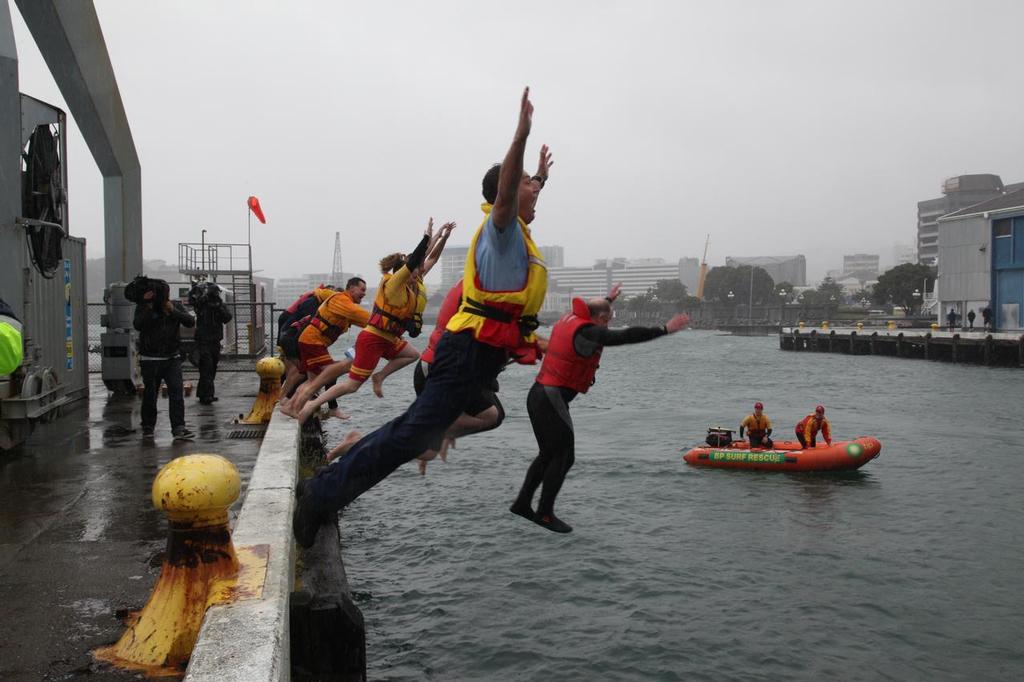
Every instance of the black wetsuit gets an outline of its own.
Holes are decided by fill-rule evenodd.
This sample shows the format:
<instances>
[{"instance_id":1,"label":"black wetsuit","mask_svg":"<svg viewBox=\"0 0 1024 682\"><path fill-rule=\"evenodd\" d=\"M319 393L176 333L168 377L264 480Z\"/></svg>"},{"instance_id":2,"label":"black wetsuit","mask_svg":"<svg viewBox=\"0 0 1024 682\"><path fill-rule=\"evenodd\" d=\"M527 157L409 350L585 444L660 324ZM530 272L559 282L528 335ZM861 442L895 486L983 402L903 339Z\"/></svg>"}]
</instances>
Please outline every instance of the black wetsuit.
<instances>
[{"instance_id":1,"label":"black wetsuit","mask_svg":"<svg viewBox=\"0 0 1024 682\"><path fill-rule=\"evenodd\" d=\"M527 402L528 412L539 448L539 453L528 469L520 493L512 507L524 510L530 507L537 488L541 486L541 494L536 513L538 518L553 516L554 501L575 458L574 451L574 429L568 406L578 393L573 389L534 384L529 392ZM580 328L572 341L576 354L588 358L604 346L614 346L645 342L666 334L665 327L637 327L612 330L602 326L591 325Z\"/></svg>"}]
</instances>

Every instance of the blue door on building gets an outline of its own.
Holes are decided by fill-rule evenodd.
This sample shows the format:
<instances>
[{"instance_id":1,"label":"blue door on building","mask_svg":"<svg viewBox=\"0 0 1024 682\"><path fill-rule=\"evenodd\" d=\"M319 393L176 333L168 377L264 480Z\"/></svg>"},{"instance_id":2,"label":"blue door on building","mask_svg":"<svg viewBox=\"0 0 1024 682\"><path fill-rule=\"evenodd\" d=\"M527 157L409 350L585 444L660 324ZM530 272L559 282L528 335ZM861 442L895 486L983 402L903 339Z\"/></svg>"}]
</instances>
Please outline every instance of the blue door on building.
<instances>
[{"instance_id":1,"label":"blue door on building","mask_svg":"<svg viewBox=\"0 0 1024 682\"><path fill-rule=\"evenodd\" d=\"M992 224L993 234L993 291L996 297L991 306L995 317L995 324L998 329L1011 329L1015 330L1024 328L1022 317L1024 310L1024 216L994 220Z\"/></svg>"}]
</instances>

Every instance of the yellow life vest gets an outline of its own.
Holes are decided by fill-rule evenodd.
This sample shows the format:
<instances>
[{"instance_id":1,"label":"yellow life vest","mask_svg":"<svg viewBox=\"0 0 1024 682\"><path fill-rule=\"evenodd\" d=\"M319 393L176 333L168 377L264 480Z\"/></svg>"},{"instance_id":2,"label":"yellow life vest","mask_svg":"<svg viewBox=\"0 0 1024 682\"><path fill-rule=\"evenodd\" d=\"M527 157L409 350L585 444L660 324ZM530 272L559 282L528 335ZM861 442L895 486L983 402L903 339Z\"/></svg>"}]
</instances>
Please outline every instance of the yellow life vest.
<instances>
[{"instance_id":1,"label":"yellow life vest","mask_svg":"<svg viewBox=\"0 0 1024 682\"><path fill-rule=\"evenodd\" d=\"M384 275L378 288L369 320L368 325L396 337L401 336L407 329L407 322L411 321L417 309L419 296L416 283L407 282L405 286L405 302L400 306L393 306L386 301L385 288L386 284L394 275L390 273Z\"/></svg>"},{"instance_id":2,"label":"yellow life vest","mask_svg":"<svg viewBox=\"0 0 1024 682\"><path fill-rule=\"evenodd\" d=\"M466 258L463 280L463 297L459 309L448 322L447 330L455 333L471 330L476 340L489 345L514 350L520 347L524 340L531 343L535 338L534 331L538 325L537 314L541 308L546 294L547 284L547 272L542 255L532 239L529 228L521 219L517 217L518 226L524 237L529 263L525 285L519 290L494 292L485 290L478 276L475 259L477 245L492 208L492 204L484 203L481 207L485 215L482 223L472 238Z\"/></svg>"}]
</instances>

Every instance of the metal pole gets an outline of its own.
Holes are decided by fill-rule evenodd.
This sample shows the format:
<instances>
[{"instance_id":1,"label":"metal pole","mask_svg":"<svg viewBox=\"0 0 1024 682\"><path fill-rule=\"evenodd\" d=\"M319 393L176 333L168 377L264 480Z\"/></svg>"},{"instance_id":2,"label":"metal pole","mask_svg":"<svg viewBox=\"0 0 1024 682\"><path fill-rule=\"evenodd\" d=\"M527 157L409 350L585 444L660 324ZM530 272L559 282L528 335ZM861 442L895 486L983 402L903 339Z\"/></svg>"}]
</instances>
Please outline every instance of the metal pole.
<instances>
[{"instance_id":1,"label":"metal pole","mask_svg":"<svg viewBox=\"0 0 1024 682\"><path fill-rule=\"evenodd\" d=\"M753 324L752 315L752 303L753 281L754 269L751 265L750 276L750 287L748 305L748 321L751 325Z\"/></svg>"},{"instance_id":2,"label":"metal pole","mask_svg":"<svg viewBox=\"0 0 1024 682\"><path fill-rule=\"evenodd\" d=\"M201 234L202 250L202 260L201 258L202 265L202 269L205 273L206 269L205 256L205 235L207 231L206 229L203 229Z\"/></svg>"}]
</instances>

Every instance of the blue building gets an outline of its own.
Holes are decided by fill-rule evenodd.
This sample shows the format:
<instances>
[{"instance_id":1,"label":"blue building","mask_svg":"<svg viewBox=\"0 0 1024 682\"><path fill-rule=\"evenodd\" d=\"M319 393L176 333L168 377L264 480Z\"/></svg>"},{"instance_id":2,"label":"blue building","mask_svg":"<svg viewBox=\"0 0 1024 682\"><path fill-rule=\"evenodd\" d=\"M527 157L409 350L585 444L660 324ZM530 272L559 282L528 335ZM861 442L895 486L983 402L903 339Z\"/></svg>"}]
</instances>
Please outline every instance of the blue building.
<instances>
[{"instance_id":1,"label":"blue building","mask_svg":"<svg viewBox=\"0 0 1024 682\"><path fill-rule=\"evenodd\" d=\"M991 307L997 330L1024 330L1022 315L1024 308L1024 190L1017 190L938 218L938 314L941 321L952 307L964 318L971 308L978 314L980 325L980 310L987 305Z\"/></svg>"}]
</instances>

